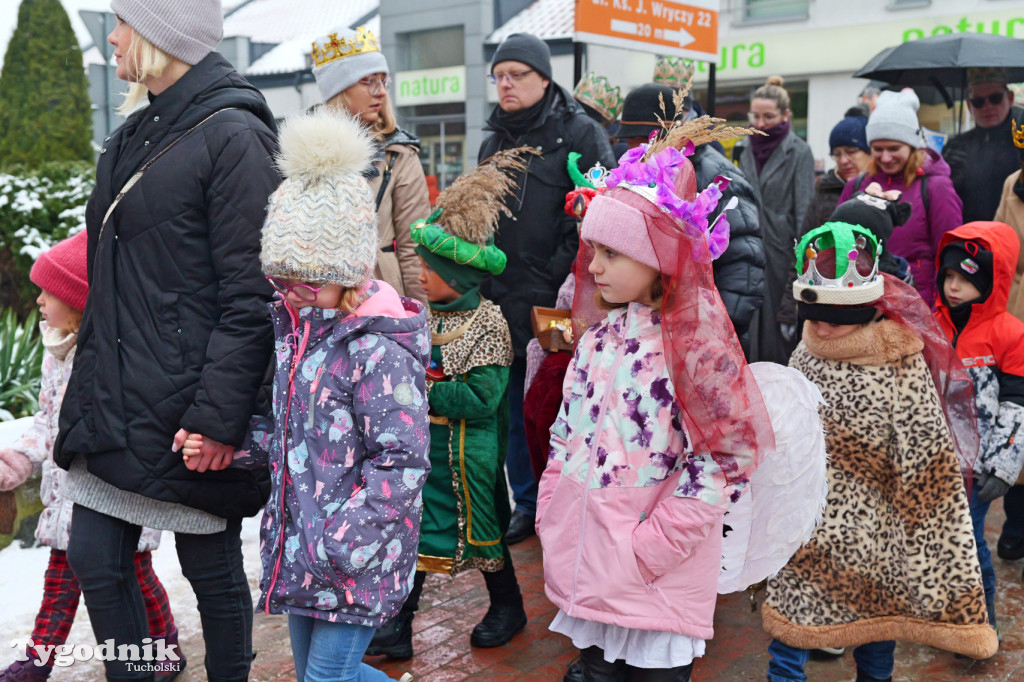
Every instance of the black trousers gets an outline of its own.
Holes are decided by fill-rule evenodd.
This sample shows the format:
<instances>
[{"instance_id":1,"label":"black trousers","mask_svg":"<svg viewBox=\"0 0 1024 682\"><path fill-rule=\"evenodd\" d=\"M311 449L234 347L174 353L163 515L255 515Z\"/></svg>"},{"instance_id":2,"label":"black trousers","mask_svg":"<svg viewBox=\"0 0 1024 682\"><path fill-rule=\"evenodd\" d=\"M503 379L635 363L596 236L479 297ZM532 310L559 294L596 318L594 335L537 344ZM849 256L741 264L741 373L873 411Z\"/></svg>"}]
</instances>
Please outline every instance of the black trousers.
<instances>
[{"instance_id":1,"label":"black trousers","mask_svg":"<svg viewBox=\"0 0 1024 682\"><path fill-rule=\"evenodd\" d=\"M639 668L628 665L623 659L610 663L604 660L604 651L598 647L594 646L581 650L580 660L583 667L583 682L690 682L693 664L674 668L662 669L651 669Z\"/></svg>"},{"instance_id":2,"label":"black trousers","mask_svg":"<svg viewBox=\"0 0 1024 682\"><path fill-rule=\"evenodd\" d=\"M205 662L209 682L231 682L247 680L252 657L253 605L243 565L240 536L241 521L229 521L225 532L207 535L175 534L175 544L182 571L196 595L207 653ZM141 648L143 638L149 637L146 611L134 567L134 557L141 531L141 527L75 504L67 558L81 586L91 623L99 644L113 638L115 645L134 644ZM105 661L106 675L109 680L151 680L154 673L135 670L130 661Z\"/></svg>"}]
</instances>

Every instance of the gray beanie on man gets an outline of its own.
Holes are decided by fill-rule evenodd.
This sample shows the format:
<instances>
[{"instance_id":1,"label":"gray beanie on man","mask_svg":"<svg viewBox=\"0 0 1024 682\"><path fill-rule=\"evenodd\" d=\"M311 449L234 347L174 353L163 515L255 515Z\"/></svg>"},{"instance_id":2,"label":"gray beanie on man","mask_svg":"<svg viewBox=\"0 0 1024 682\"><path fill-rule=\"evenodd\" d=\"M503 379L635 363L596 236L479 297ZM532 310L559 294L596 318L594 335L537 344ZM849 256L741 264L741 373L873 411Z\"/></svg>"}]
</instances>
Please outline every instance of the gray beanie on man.
<instances>
[{"instance_id":1,"label":"gray beanie on man","mask_svg":"<svg viewBox=\"0 0 1024 682\"><path fill-rule=\"evenodd\" d=\"M376 38L369 29L359 25L354 31L345 27L333 30L326 36L313 41L312 49L313 73L324 103L333 97L359 82L363 78L378 73L389 73L387 60L381 52Z\"/></svg>"},{"instance_id":2,"label":"gray beanie on man","mask_svg":"<svg viewBox=\"0 0 1024 682\"><path fill-rule=\"evenodd\" d=\"M190 65L195 65L216 49L223 36L223 14L220 0L111 0L111 10L136 32L165 53Z\"/></svg>"},{"instance_id":3,"label":"gray beanie on man","mask_svg":"<svg viewBox=\"0 0 1024 682\"><path fill-rule=\"evenodd\" d=\"M905 143L916 149L925 146L920 124L917 115L920 104L918 97L911 89L900 92L885 91L881 93L876 103L876 108L870 115L866 130L866 134L868 145L877 140L892 140Z\"/></svg>"},{"instance_id":4,"label":"gray beanie on man","mask_svg":"<svg viewBox=\"0 0 1024 682\"><path fill-rule=\"evenodd\" d=\"M515 33L508 36L497 48L491 63L491 73L497 64L504 61L516 61L528 65L546 79L550 80L552 71L550 49L544 41L534 35L526 33Z\"/></svg>"}]
</instances>

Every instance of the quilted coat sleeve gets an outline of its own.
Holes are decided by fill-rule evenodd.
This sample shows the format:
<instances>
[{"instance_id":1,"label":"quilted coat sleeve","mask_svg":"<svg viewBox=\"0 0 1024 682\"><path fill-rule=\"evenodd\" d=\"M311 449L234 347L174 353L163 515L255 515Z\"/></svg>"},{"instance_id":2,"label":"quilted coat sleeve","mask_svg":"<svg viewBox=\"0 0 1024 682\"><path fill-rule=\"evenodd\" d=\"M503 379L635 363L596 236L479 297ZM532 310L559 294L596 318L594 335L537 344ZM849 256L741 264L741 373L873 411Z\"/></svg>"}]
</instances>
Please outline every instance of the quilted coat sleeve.
<instances>
[{"instance_id":1,"label":"quilted coat sleeve","mask_svg":"<svg viewBox=\"0 0 1024 682\"><path fill-rule=\"evenodd\" d=\"M714 279L728 314L738 335L743 334L748 328L755 312L761 308L764 292L764 275L765 263L764 246L759 223L759 203L752 186L737 168L722 157L723 165L715 172L730 178L731 182L719 202L719 206L725 206L733 196L739 200L737 207L727 212L726 218L730 226L730 240L726 250L713 264ZM717 218L718 210L711 221Z\"/></svg>"},{"instance_id":2,"label":"quilted coat sleeve","mask_svg":"<svg viewBox=\"0 0 1024 682\"><path fill-rule=\"evenodd\" d=\"M929 201L928 206L928 231L933 251L937 253L940 240L945 233L958 227L962 224L963 207L962 202L955 190L951 179L945 176L936 174L929 177L927 188Z\"/></svg>"},{"instance_id":3,"label":"quilted coat sleeve","mask_svg":"<svg viewBox=\"0 0 1024 682\"><path fill-rule=\"evenodd\" d=\"M1024 465L1024 395L1024 344L1019 343L1019 338L1000 359L1000 367L997 373L999 382L998 411L994 416L994 421L982 446L985 468L992 471L998 478L1011 485L1015 483Z\"/></svg>"},{"instance_id":4,"label":"quilted coat sleeve","mask_svg":"<svg viewBox=\"0 0 1024 682\"><path fill-rule=\"evenodd\" d=\"M394 395L385 393L385 375L398 384L411 384L418 395L425 395L425 368L418 360L391 340L383 339L389 346L382 360L375 363L367 361L372 351L368 348L352 355L352 362L368 368L353 387L353 405L356 428L360 429L365 450L361 460L355 462L361 471L366 495L363 505L345 504L337 514L338 522L364 526L366 535L380 541L379 553L384 553L386 545L399 533L394 524L386 521L409 514L413 509L429 470L429 439L425 434L428 417L428 402L424 399L403 404ZM417 474L406 479L419 482L411 485L402 482L408 470L416 470ZM346 552L345 547L337 546L337 551Z\"/></svg>"},{"instance_id":5,"label":"quilted coat sleeve","mask_svg":"<svg viewBox=\"0 0 1024 682\"><path fill-rule=\"evenodd\" d=\"M32 463L34 471L39 471L42 463L50 456L53 443L49 433L50 417L60 410L60 404L53 399L59 392L60 373L55 359L46 350L42 365L41 388L39 396L39 411L35 414L31 425L11 447L15 450L24 454Z\"/></svg>"},{"instance_id":6,"label":"quilted coat sleeve","mask_svg":"<svg viewBox=\"0 0 1024 682\"><path fill-rule=\"evenodd\" d=\"M509 368L495 365L473 367L467 374L448 380L434 383L429 396L430 405L435 413L452 419L480 419L494 416L499 408L508 386L509 376Z\"/></svg>"},{"instance_id":7,"label":"quilted coat sleeve","mask_svg":"<svg viewBox=\"0 0 1024 682\"><path fill-rule=\"evenodd\" d=\"M607 168L615 168L616 162L607 135L597 122L582 113L571 117L567 124L572 141L568 149L582 154L578 162L578 168L587 170L599 162ZM548 267L551 273L558 273L559 280L551 283L554 288L560 287L562 274L569 272L578 252L579 244L576 218L568 215L561 208L560 202L558 212L557 229L561 238L554 254L550 254ZM568 180L563 161L558 170L564 171ZM572 189L571 180L568 184L568 191Z\"/></svg>"},{"instance_id":8,"label":"quilted coat sleeve","mask_svg":"<svg viewBox=\"0 0 1024 682\"><path fill-rule=\"evenodd\" d=\"M231 468L250 469L266 468L269 463L270 447L275 435L275 426L272 417L253 416L249 423L248 432L241 447L234 452Z\"/></svg>"},{"instance_id":9,"label":"quilted coat sleeve","mask_svg":"<svg viewBox=\"0 0 1024 682\"><path fill-rule=\"evenodd\" d=\"M211 261L218 285L218 304L220 315L206 349L206 360L194 401L181 419L181 428L202 434L220 442L237 446L242 442L273 346L273 331L266 305L271 293L259 265L260 236L268 198L281 181L272 159L276 146L271 136L245 128L229 140L215 159L206 193Z\"/></svg>"}]
</instances>

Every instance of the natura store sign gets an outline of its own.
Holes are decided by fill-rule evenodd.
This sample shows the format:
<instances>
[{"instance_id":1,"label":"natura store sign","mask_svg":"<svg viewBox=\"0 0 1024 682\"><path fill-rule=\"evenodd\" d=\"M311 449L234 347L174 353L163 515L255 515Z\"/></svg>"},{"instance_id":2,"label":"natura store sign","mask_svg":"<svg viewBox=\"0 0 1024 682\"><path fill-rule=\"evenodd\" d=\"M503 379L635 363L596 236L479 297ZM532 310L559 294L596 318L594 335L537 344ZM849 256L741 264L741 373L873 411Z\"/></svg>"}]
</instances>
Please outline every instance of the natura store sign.
<instances>
[{"instance_id":1,"label":"natura store sign","mask_svg":"<svg viewBox=\"0 0 1024 682\"><path fill-rule=\"evenodd\" d=\"M796 31L761 32L747 40L733 38L722 40L717 70L720 77L725 79L764 78L774 73L787 74L844 72L855 71L884 48L928 36L964 32L985 33L1024 38L1024 9L1018 6L988 12L890 21L879 23L819 27ZM707 63L697 62L697 81L706 80L708 70ZM849 40L849 49L836 49L837 36Z\"/></svg>"},{"instance_id":2,"label":"natura store sign","mask_svg":"<svg viewBox=\"0 0 1024 682\"><path fill-rule=\"evenodd\" d=\"M399 72L395 74L395 91L396 103L400 106L462 102L466 102L466 67L463 65L448 67Z\"/></svg>"}]
</instances>

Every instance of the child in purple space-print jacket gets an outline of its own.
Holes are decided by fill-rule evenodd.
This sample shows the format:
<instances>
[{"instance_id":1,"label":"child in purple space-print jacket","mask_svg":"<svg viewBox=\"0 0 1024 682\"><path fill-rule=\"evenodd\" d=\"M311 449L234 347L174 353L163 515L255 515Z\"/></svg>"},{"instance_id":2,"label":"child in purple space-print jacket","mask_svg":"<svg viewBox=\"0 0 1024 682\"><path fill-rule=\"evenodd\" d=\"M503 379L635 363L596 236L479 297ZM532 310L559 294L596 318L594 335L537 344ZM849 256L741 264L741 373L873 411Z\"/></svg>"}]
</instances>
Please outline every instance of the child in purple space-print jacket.
<instances>
[{"instance_id":1,"label":"child in purple space-print jacket","mask_svg":"<svg viewBox=\"0 0 1024 682\"><path fill-rule=\"evenodd\" d=\"M386 680L390 677L360 662L375 630L397 613L410 592L416 570L422 487L429 469L429 430L425 372L431 346L425 307L415 300L400 297L388 283L371 279L377 248L374 199L361 172L372 154L372 142L357 124L325 109L289 120L282 129L280 167L287 178L271 197L262 234L261 266L280 298L270 306L277 344L272 416L253 418L246 445L235 454L232 466L269 466L272 486L261 525L261 570L259 611L288 614L297 681L328 679ZM202 437L190 436L184 451L186 458L202 453Z\"/></svg>"}]
</instances>

